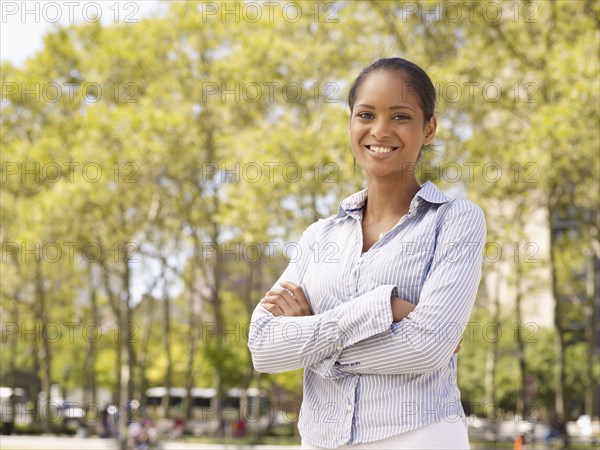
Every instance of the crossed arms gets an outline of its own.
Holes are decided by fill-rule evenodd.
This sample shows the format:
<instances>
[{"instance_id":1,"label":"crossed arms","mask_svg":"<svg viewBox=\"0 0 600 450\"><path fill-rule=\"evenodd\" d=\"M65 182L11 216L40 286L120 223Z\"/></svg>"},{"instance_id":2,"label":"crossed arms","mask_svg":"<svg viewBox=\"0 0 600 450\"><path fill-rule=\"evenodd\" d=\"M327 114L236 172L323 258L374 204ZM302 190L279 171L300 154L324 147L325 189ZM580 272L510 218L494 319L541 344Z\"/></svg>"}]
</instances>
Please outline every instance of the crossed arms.
<instances>
[{"instance_id":1,"label":"crossed arms","mask_svg":"<svg viewBox=\"0 0 600 450\"><path fill-rule=\"evenodd\" d=\"M465 203L468 207L450 211L439 233L433 262L422 288L418 306L394 296L396 285L382 285L360 296L345 300L331 299L336 306L320 314L313 314L301 285L307 262L290 264L277 283L261 300L253 314L248 343L256 370L263 372L275 373L302 368L308 368L327 378L338 378L353 374L391 374L422 373L438 369L447 364L460 345L460 337L467 323L474 301L481 275L481 267L485 237L485 219L480 209L471 203ZM300 242L301 247L310 246L317 224L313 224L305 233Z\"/></svg>"}]
</instances>

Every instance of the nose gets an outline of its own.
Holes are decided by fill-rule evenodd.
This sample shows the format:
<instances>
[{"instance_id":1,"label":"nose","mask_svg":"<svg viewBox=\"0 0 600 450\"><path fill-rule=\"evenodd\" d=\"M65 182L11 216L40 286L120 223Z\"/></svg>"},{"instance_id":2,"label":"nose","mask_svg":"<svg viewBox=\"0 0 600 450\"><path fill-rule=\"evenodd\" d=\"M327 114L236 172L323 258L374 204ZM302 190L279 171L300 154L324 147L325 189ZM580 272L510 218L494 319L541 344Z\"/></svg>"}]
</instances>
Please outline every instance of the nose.
<instances>
[{"instance_id":1,"label":"nose","mask_svg":"<svg viewBox=\"0 0 600 450\"><path fill-rule=\"evenodd\" d=\"M380 119L373 122L371 128L370 133L372 137L378 140L381 140L385 138L389 138L391 134L387 121L383 119Z\"/></svg>"}]
</instances>

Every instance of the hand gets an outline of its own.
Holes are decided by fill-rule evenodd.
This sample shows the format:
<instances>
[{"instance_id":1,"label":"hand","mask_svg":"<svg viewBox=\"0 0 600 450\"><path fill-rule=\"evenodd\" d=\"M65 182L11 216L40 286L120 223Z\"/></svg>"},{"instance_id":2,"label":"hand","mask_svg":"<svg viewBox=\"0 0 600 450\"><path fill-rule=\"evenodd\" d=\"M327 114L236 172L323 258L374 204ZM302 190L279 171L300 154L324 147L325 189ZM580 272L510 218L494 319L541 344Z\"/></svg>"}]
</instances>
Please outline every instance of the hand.
<instances>
[{"instance_id":1,"label":"hand","mask_svg":"<svg viewBox=\"0 0 600 450\"><path fill-rule=\"evenodd\" d=\"M391 302L393 321L398 322L407 317L409 313L413 311L417 306L408 301L397 297L392 297Z\"/></svg>"},{"instance_id":2,"label":"hand","mask_svg":"<svg viewBox=\"0 0 600 450\"><path fill-rule=\"evenodd\" d=\"M454 352L454 354L457 354L460 350L461 349L462 337L458 344Z\"/></svg>"},{"instance_id":3,"label":"hand","mask_svg":"<svg viewBox=\"0 0 600 450\"><path fill-rule=\"evenodd\" d=\"M301 287L290 282L280 282L283 289L275 288L267 292L265 296L260 301L261 305L275 316L302 316L313 315L313 312Z\"/></svg>"}]
</instances>

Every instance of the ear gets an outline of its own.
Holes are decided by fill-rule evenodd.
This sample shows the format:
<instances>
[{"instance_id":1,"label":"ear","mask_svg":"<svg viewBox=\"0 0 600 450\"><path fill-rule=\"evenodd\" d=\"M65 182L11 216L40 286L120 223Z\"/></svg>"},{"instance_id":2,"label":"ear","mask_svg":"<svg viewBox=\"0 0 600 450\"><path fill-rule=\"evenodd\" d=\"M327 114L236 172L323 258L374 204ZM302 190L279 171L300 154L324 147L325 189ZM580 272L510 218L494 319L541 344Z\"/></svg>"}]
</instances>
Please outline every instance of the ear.
<instances>
[{"instance_id":1,"label":"ear","mask_svg":"<svg viewBox=\"0 0 600 450\"><path fill-rule=\"evenodd\" d=\"M437 120L435 116L432 116L428 122L425 126L424 131L425 131L424 144L429 144L433 139L435 135L437 127Z\"/></svg>"}]
</instances>

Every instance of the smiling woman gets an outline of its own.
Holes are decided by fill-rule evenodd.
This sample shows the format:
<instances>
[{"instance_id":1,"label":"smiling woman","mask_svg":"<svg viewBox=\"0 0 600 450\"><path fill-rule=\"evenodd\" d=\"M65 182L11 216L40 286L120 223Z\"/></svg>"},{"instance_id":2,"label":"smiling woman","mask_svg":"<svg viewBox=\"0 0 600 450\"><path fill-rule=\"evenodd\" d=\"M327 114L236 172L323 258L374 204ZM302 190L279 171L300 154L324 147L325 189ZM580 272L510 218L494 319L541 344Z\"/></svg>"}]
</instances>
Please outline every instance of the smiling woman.
<instances>
[{"instance_id":1,"label":"smiling woman","mask_svg":"<svg viewBox=\"0 0 600 450\"><path fill-rule=\"evenodd\" d=\"M423 88L404 71L381 68L370 70L368 77L359 78L350 94L349 104L351 109L351 115L349 132L352 149L354 156L366 174L369 193L363 225L363 251L368 250L381 234L392 228L407 211L410 202L420 187L415 175L416 162L424 146L430 143L435 134L437 124L431 105L427 104L427 109L422 106L428 98L422 100L420 95Z\"/></svg>"},{"instance_id":2,"label":"smiling woman","mask_svg":"<svg viewBox=\"0 0 600 450\"><path fill-rule=\"evenodd\" d=\"M349 138L354 157L364 171L368 188L343 199L336 214L310 225L299 242L301 252L261 300L254 312L248 341L256 370L271 373L304 368L304 395L299 424L303 448L339 448L454 449L470 448L456 379L457 359L461 337L470 315L480 280L486 229L484 216L480 208L467 199L451 199L430 182L419 185L414 168L423 149L434 139L437 123L434 113L435 89L425 71L402 58L381 59L362 71L349 92ZM332 244L336 250L335 258L318 259Z\"/></svg>"}]
</instances>

